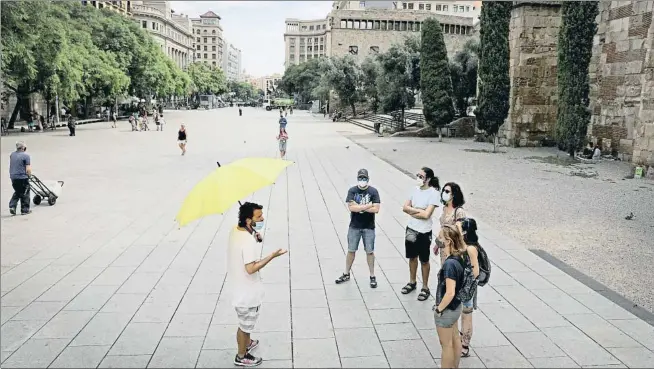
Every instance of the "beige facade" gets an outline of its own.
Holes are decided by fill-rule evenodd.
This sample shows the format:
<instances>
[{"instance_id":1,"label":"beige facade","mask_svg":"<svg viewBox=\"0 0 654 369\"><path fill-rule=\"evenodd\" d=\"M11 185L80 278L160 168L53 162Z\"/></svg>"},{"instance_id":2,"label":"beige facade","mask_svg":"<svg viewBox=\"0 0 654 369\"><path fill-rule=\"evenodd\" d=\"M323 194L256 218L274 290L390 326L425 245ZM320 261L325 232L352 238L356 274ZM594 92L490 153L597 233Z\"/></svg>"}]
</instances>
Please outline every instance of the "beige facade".
<instances>
[{"instance_id":1,"label":"beige facade","mask_svg":"<svg viewBox=\"0 0 654 369\"><path fill-rule=\"evenodd\" d=\"M228 80L240 81L242 72L241 73L242 65L242 53L240 49L236 48L233 44L229 43L225 43L225 47L226 51L223 57L223 63L222 68Z\"/></svg>"},{"instance_id":2,"label":"beige facade","mask_svg":"<svg viewBox=\"0 0 654 369\"><path fill-rule=\"evenodd\" d=\"M132 17L143 29L147 31L160 46L162 51L167 55L182 69L186 68L192 60L192 29L190 20L187 16L174 14L168 1L156 1L150 0L140 2L141 4L136 3L131 5Z\"/></svg>"},{"instance_id":3,"label":"beige facade","mask_svg":"<svg viewBox=\"0 0 654 369\"><path fill-rule=\"evenodd\" d=\"M399 9L414 10L423 10L442 15L447 15L473 18L475 24L479 20L481 8L481 1L460 1L416 1L398 2L397 7Z\"/></svg>"},{"instance_id":4,"label":"beige facade","mask_svg":"<svg viewBox=\"0 0 654 369\"><path fill-rule=\"evenodd\" d=\"M215 67L222 68L225 44L223 37L223 29L220 23L221 18L215 12L209 11L192 20L194 42L193 45L194 52L193 61L197 62L201 62Z\"/></svg>"},{"instance_id":5,"label":"beige facade","mask_svg":"<svg viewBox=\"0 0 654 369\"><path fill-rule=\"evenodd\" d=\"M98 9L102 9L104 8L116 11L122 14L127 15L131 15L131 6L134 1L81 1L82 4L86 6L92 6Z\"/></svg>"},{"instance_id":6,"label":"beige facade","mask_svg":"<svg viewBox=\"0 0 654 369\"><path fill-rule=\"evenodd\" d=\"M467 40L478 38L478 26L471 17L451 16L416 10L401 10L370 8L356 9L338 9L332 10L326 19L306 21L291 19L286 19L285 46L285 66L299 64L316 57L353 55L358 61L364 60L367 56L386 51L394 44L402 43L408 37L420 37L422 22L429 18L436 18L441 24L449 56L460 50ZM339 8L354 2L340 2Z\"/></svg>"}]
</instances>

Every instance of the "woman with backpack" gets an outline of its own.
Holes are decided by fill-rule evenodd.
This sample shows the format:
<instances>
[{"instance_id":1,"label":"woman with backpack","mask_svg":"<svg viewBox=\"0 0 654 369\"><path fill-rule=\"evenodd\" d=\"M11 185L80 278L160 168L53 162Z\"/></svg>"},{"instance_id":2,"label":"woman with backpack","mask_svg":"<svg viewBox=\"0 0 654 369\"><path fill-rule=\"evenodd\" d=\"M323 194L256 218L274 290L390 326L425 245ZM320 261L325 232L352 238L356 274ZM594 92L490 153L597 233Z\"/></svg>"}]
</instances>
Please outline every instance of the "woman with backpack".
<instances>
[{"instance_id":1,"label":"woman with backpack","mask_svg":"<svg viewBox=\"0 0 654 369\"><path fill-rule=\"evenodd\" d=\"M466 267L471 269L474 278L478 279L480 272L479 258L480 254L478 250L478 237L476 233L477 228L476 221L471 218L467 218L458 224L463 234L464 241L466 245L466 253L464 256ZM461 344L462 346L461 357L469 357L470 353L469 345L471 340L473 330L472 323L472 313L477 307L477 286L475 283L473 292L473 297L467 301L462 301L463 305L461 319Z\"/></svg>"},{"instance_id":2,"label":"woman with backpack","mask_svg":"<svg viewBox=\"0 0 654 369\"><path fill-rule=\"evenodd\" d=\"M463 256L466 252L466 246L458 226L446 224L440 230L438 238L443 247L439 249L435 247L434 252L440 251L446 258L438 274L438 284L436 294L436 303L433 308L435 324L442 349L441 368L458 368L462 351L460 334L458 328L458 322L462 309L462 304L459 296L465 281L465 272L463 260Z\"/></svg>"},{"instance_id":3,"label":"woman with backpack","mask_svg":"<svg viewBox=\"0 0 654 369\"><path fill-rule=\"evenodd\" d=\"M444 206L439 220L441 227L448 225L455 226L457 222L461 221L467 217L465 211L462 207L465 203L463 194L459 185L453 182L449 182L444 185L441 192L441 201ZM440 258L442 266L445 260L445 256L441 253ZM436 239L436 244L441 248L444 246Z\"/></svg>"}]
</instances>

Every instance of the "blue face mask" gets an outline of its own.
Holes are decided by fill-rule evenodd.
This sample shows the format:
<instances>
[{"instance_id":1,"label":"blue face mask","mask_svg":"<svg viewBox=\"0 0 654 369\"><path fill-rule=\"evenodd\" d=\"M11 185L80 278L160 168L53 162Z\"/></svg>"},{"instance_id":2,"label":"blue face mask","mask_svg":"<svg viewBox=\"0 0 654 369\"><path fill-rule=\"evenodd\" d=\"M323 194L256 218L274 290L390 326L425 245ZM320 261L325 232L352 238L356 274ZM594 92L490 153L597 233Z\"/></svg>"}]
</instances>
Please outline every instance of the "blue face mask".
<instances>
[{"instance_id":1,"label":"blue face mask","mask_svg":"<svg viewBox=\"0 0 654 369\"><path fill-rule=\"evenodd\" d=\"M255 222L253 228L256 232L261 232L264 228L264 222L262 221L258 222Z\"/></svg>"}]
</instances>

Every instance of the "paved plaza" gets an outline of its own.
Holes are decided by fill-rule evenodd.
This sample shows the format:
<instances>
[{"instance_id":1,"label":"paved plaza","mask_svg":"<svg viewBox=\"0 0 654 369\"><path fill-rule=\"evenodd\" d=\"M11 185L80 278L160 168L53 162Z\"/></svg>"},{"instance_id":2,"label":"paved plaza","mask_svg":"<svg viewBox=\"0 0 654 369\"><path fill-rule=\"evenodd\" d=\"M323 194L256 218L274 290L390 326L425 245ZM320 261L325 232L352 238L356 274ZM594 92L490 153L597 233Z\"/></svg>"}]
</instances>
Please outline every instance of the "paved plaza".
<instances>
[{"instance_id":1,"label":"paved plaza","mask_svg":"<svg viewBox=\"0 0 654 369\"><path fill-rule=\"evenodd\" d=\"M108 122L78 127L77 137L68 137L64 130L2 138L1 197L2 204L1 349L2 367L199 367L231 367L236 350L236 315L231 306L230 282L225 263L227 235L236 222L236 207L224 215L209 216L180 229L173 220L188 190L217 165L245 157L278 155L276 113L245 107L242 118L235 107L218 110L168 112L165 132L131 132L127 121L112 130ZM408 280L408 266L404 256L404 227L407 219L401 208L414 180L343 136L371 134L351 125L328 122L297 110L289 119L288 159L295 161L273 186L254 194L253 200L264 205L266 221L264 254L280 247L290 251L261 270L267 293L254 338L262 340L256 354L264 357L263 367L439 367L440 347L433 322L432 301L417 302L417 294L402 295L399 290ZM490 284L479 289L479 310L475 312L471 356L460 361L463 367L654 367L654 327L532 253L529 249L478 218L480 241L494 263ZM343 271L349 215L343 199L361 167L370 170L371 184L380 191L382 205L377 220L377 289L370 289L363 249L356 257L352 281L337 286L334 281ZM61 197L55 206L37 205L31 215L10 217L6 205L11 195L6 159L18 137L26 141L35 174L45 180L65 180ZM176 132L180 122L188 125L188 154L182 157L176 145ZM434 277L439 263L432 257Z\"/></svg>"}]
</instances>

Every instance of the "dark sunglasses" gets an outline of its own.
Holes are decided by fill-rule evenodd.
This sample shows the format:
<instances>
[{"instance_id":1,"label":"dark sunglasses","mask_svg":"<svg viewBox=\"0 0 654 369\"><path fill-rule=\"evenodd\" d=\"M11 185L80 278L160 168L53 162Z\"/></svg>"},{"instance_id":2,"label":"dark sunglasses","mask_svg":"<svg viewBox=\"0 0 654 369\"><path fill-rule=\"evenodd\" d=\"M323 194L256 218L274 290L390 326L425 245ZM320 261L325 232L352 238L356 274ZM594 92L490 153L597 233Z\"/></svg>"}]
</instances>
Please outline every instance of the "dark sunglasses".
<instances>
[{"instance_id":1,"label":"dark sunglasses","mask_svg":"<svg viewBox=\"0 0 654 369\"><path fill-rule=\"evenodd\" d=\"M368 181L368 178L364 177L358 177L358 180L361 181Z\"/></svg>"}]
</instances>

